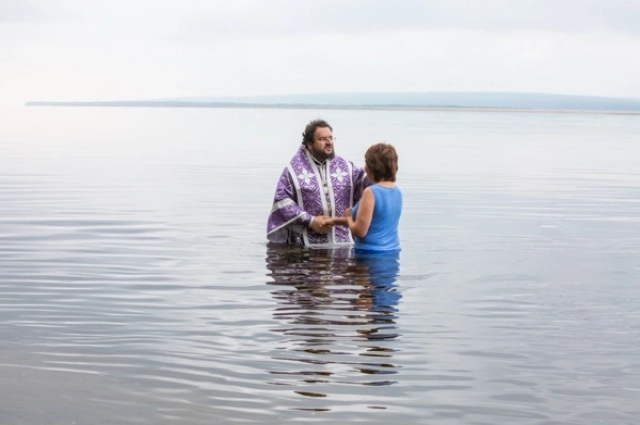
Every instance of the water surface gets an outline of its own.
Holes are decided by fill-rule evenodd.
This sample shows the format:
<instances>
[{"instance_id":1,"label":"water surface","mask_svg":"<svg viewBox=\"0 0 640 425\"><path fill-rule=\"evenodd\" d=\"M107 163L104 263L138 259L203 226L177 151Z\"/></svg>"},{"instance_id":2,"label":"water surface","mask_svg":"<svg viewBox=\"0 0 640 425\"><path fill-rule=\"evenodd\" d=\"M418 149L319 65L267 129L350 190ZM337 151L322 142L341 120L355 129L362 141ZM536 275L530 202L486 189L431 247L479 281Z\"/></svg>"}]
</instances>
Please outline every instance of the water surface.
<instances>
[{"instance_id":1,"label":"water surface","mask_svg":"<svg viewBox=\"0 0 640 425\"><path fill-rule=\"evenodd\" d=\"M73 423L185 424L309 422L328 423L551 424L638 423L640 391L640 315L637 308L640 302L640 119L636 116L466 112L221 109L17 108L6 108L0 132L0 416L2 424ZM305 250L268 246L263 232L278 175L299 144L304 124L321 115L334 126L337 152L361 165L367 146L385 140L396 145L400 156L399 184L406 200L400 228L403 251L398 259L362 259L347 250Z\"/></svg>"}]
</instances>

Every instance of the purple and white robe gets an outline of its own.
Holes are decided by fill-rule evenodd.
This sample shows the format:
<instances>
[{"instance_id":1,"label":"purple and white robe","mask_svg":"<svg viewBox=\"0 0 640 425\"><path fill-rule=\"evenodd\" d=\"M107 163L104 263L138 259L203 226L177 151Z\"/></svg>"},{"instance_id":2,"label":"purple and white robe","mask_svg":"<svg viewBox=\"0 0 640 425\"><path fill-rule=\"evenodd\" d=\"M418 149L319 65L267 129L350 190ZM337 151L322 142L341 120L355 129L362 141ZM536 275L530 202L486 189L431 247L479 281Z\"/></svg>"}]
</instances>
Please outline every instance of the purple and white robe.
<instances>
[{"instance_id":1,"label":"purple and white robe","mask_svg":"<svg viewBox=\"0 0 640 425\"><path fill-rule=\"evenodd\" d=\"M271 242L292 244L315 248L328 248L353 244L353 239L347 226L334 226L328 234L322 234L315 232L309 227L312 217L319 215L334 217L342 217L346 209L352 207L360 199L363 189L368 183L363 170L352 163L338 156L318 166L305 146L301 146L282 173L277 185L272 209L267 222L267 237ZM327 180L326 191L321 176L323 170Z\"/></svg>"}]
</instances>

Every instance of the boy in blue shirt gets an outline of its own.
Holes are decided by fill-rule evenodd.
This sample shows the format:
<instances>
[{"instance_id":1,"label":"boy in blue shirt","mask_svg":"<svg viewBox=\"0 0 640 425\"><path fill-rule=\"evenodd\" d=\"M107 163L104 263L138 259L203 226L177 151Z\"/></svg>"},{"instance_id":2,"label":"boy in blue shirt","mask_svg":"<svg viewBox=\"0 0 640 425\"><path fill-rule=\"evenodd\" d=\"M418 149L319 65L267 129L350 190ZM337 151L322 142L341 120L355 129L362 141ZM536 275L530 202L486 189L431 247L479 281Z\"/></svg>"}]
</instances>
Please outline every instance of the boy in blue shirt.
<instances>
[{"instance_id":1,"label":"boy in blue shirt","mask_svg":"<svg viewBox=\"0 0 640 425\"><path fill-rule=\"evenodd\" d=\"M365 172L372 185L366 188L359 202L353 209L347 209L344 214L351 232L354 237L356 251L369 252L383 252L400 251L398 227L402 209L402 194L396 183L396 175L398 168L398 154L392 145L384 143L379 143L370 147L365 154Z\"/></svg>"}]
</instances>

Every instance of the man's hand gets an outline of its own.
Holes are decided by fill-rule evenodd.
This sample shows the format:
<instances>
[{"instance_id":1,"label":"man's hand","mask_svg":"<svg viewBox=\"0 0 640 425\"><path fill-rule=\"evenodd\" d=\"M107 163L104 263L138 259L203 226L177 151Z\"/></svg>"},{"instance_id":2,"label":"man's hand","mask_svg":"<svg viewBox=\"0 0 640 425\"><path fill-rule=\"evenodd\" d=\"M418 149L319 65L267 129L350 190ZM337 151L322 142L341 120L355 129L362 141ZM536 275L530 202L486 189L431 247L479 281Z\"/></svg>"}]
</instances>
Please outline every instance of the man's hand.
<instances>
[{"instance_id":1,"label":"man's hand","mask_svg":"<svg viewBox=\"0 0 640 425\"><path fill-rule=\"evenodd\" d=\"M325 234L329 232L333 226L333 221L331 217L325 216L315 216L310 226L312 230L318 233Z\"/></svg>"}]
</instances>

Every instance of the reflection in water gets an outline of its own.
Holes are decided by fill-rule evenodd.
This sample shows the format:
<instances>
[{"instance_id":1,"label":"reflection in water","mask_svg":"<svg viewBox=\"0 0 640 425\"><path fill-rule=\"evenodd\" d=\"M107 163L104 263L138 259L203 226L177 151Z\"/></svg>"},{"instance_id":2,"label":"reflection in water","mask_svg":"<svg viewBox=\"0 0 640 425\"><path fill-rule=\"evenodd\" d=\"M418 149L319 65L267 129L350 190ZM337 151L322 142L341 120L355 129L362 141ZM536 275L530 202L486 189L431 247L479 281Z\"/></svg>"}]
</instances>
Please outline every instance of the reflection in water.
<instances>
[{"instance_id":1,"label":"reflection in water","mask_svg":"<svg viewBox=\"0 0 640 425\"><path fill-rule=\"evenodd\" d=\"M393 364L393 340L399 337L396 324L400 294L395 283L399 270L399 257L397 253L368 255L355 254L350 248L331 250L312 250L295 247L270 245L267 250L267 267L273 280L269 284L279 286L271 293L278 303L273 316L284 325L274 331L286 335L279 348L284 352L275 359L283 362L287 369L270 372L278 377L275 385L288 385L305 388L295 392L306 397L324 397L338 385L351 384L370 386L394 385L391 376L397 373L398 366ZM290 362L299 365L292 369Z\"/></svg>"}]
</instances>

